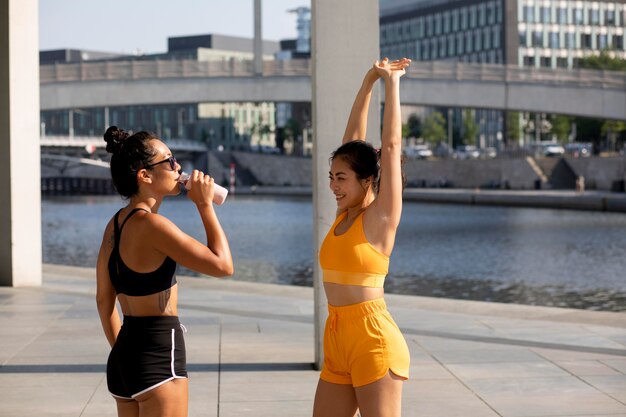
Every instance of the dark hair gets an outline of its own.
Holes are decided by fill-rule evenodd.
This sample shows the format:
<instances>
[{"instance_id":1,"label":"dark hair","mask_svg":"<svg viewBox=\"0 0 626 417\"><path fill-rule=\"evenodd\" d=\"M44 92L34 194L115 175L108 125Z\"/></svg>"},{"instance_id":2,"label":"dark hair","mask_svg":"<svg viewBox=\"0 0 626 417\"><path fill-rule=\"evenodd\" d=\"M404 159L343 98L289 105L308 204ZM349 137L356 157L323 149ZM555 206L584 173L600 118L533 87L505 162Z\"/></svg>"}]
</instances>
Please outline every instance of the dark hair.
<instances>
[{"instance_id":1,"label":"dark hair","mask_svg":"<svg viewBox=\"0 0 626 417\"><path fill-rule=\"evenodd\" d=\"M376 149L369 143L362 140L354 140L345 143L335 150L331 155L330 159L331 161L338 157L345 161L356 174L358 179L364 179L372 177L373 185L373 190L377 195L380 183L380 149ZM402 172L402 184L404 189L405 181L404 172ZM404 158L401 158L401 165L404 161Z\"/></svg>"},{"instance_id":2,"label":"dark hair","mask_svg":"<svg viewBox=\"0 0 626 417\"><path fill-rule=\"evenodd\" d=\"M133 134L128 133L116 126L111 126L105 131L104 138L107 144L106 151L112 154L110 166L113 183L119 194L124 197L129 198L138 193L138 185L136 177L137 172L152 161L155 156L155 152L148 142L153 139L159 139L153 134L145 131L141 131Z\"/></svg>"}]
</instances>

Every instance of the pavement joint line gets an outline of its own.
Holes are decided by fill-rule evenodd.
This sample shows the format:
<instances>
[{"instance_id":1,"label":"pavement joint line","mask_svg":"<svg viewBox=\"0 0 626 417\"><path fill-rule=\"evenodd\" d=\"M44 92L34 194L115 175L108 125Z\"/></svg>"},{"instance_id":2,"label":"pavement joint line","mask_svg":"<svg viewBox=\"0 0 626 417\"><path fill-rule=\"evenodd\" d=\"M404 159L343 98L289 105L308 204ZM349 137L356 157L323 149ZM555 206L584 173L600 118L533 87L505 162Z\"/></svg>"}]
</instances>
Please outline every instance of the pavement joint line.
<instances>
[{"instance_id":1,"label":"pavement joint line","mask_svg":"<svg viewBox=\"0 0 626 417\"><path fill-rule=\"evenodd\" d=\"M626 356L626 349L622 349L595 347L574 345L546 342L484 336L465 335L457 333L401 328L401 330L404 334L408 334L420 336L428 336L447 339L451 339L478 342L507 345L521 346L535 348L541 348L590 353L604 354L616 356Z\"/></svg>"},{"instance_id":2,"label":"pavement joint line","mask_svg":"<svg viewBox=\"0 0 626 417\"><path fill-rule=\"evenodd\" d=\"M402 333L420 336L428 336L441 338L498 344L539 348L591 353L604 354L616 356L626 356L626 349L620 349L573 345L556 343L484 336L467 335L460 333L456 333L415 329L401 327ZM312 324L314 320L312 316L300 316L284 314L278 314L247 310L243 310L221 307L200 306L186 303L178 303L179 309L184 309L231 315L235 316L256 318ZM33 289L40 291L75 295L86 297L93 297L94 295L90 292L73 291L65 289L55 288L34 287Z\"/></svg>"},{"instance_id":3,"label":"pavement joint line","mask_svg":"<svg viewBox=\"0 0 626 417\"><path fill-rule=\"evenodd\" d=\"M315 371L313 362L265 362L243 363L221 363L221 358L219 363L187 363L187 371L194 373L218 373L218 383L220 378L220 373L251 372L280 372L303 371ZM57 373L106 373L106 363L100 364L25 364L13 365L9 364L0 366L0 374L34 374Z\"/></svg>"}]
</instances>

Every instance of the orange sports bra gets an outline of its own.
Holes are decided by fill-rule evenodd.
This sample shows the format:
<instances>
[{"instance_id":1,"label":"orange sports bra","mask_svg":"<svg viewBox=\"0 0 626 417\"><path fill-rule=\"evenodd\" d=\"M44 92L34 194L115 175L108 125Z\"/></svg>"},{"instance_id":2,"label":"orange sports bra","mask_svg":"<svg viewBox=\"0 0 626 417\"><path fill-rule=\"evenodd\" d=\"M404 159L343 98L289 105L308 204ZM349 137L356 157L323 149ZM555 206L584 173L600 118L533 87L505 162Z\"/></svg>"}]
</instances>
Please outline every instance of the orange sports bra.
<instances>
[{"instance_id":1,"label":"orange sports bra","mask_svg":"<svg viewBox=\"0 0 626 417\"><path fill-rule=\"evenodd\" d=\"M364 212L359 215L349 229L341 235L335 235L335 229L341 220L347 215L347 211L337 217L324 240L320 249L320 263L323 273L323 281L338 284L382 288L388 271L389 263L389 258L371 245L366 238L363 226L363 216Z\"/></svg>"}]
</instances>

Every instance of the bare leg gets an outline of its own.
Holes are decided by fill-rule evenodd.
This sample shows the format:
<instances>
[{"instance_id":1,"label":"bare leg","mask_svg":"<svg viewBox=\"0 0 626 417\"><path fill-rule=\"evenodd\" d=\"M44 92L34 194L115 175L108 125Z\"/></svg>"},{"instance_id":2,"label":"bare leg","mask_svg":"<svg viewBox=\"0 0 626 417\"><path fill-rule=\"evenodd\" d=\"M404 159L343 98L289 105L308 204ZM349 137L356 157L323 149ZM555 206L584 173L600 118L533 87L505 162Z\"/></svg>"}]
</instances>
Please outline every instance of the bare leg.
<instances>
[{"instance_id":1,"label":"bare leg","mask_svg":"<svg viewBox=\"0 0 626 417\"><path fill-rule=\"evenodd\" d=\"M188 378L175 379L164 384L137 397L139 405L139 417L187 417L188 413Z\"/></svg>"},{"instance_id":2,"label":"bare leg","mask_svg":"<svg viewBox=\"0 0 626 417\"><path fill-rule=\"evenodd\" d=\"M338 384L329 383L320 379L317 387L313 410L313 417L354 417L357 409L357 405L354 388L350 385Z\"/></svg>"},{"instance_id":3,"label":"bare leg","mask_svg":"<svg viewBox=\"0 0 626 417\"><path fill-rule=\"evenodd\" d=\"M390 371L383 378L370 384L360 387L354 388L360 412L362 417L401 417L401 405L403 380L399 377Z\"/></svg>"},{"instance_id":4,"label":"bare leg","mask_svg":"<svg viewBox=\"0 0 626 417\"><path fill-rule=\"evenodd\" d=\"M139 408L138 404L135 400L129 399L122 399L114 397L116 401L117 405L118 417L139 417Z\"/></svg>"}]
</instances>

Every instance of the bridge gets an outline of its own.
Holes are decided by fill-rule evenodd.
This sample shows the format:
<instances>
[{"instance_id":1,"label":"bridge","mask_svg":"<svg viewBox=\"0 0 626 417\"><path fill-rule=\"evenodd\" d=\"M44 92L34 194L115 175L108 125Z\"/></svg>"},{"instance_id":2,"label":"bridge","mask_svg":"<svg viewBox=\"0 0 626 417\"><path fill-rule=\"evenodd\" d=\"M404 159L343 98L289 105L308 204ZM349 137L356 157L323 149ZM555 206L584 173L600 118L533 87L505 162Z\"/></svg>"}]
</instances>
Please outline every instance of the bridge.
<instances>
[{"instance_id":1,"label":"bridge","mask_svg":"<svg viewBox=\"0 0 626 417\"><path fill-rule=\"evenodd\" d=\"M118 106L207 102L311 102L311 64L310 60L264 61L262 77L255 74L253 61L228 61L156 60L152 61L128 61L46 65L40 67L40 96L41 110ZM409 69L402 86L402 102L406 104L538 112L621 120L626 120L626 73L608 71L539 69L488 64L476 64L442 61L415 62Z\"/></svg>"}]
</instances>

